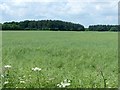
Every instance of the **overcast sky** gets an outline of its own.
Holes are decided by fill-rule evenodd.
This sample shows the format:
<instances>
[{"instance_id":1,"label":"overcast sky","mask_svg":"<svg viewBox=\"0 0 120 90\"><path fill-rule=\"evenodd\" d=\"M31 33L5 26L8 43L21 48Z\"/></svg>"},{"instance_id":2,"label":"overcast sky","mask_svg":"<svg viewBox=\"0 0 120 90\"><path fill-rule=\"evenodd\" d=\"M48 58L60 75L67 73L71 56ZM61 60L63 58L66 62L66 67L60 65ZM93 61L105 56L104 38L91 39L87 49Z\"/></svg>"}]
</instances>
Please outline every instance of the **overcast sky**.
<instances>
[{"instance_id":1,"label":"overcast sky","mask_svg":"<svg viewBox=\"0 0 120 90\"><path fill-rule=\"evenodd\" d=\"M79 23L87 27L90 25L95 24L117 24L118 22L118 1L120 0L0 0L0 13L1 15L0 22L13 21L33 20L41 20L45 19L58 20L68 21L72 22Z\"/></svg>"}]
</instances>

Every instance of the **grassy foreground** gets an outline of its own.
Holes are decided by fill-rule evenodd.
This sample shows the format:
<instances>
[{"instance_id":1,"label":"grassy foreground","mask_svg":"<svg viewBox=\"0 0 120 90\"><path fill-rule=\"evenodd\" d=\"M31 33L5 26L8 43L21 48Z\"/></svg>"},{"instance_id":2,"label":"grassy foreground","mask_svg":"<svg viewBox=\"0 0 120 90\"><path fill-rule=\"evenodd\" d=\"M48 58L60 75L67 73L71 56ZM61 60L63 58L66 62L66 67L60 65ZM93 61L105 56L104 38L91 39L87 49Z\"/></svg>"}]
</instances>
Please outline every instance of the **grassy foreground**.
<instances>
[{"instance_id":1,"label":"grassy foreground","mask_svg":"<svg viewBox=\"0 0 120 90\"><path fill-rule=\"evenodd\" d=\"M117 38L118 36L116 32L51 32L47 31L45 32L3 32L3 51L2 56L3 68L2 81L3 87L16 88L37 88L41 87L60 88L66 87L71 88L99 88L110 87L108 88L118 87L118 56L117 52L118 48L118 43Z\"/></svg>"}]
</instances>

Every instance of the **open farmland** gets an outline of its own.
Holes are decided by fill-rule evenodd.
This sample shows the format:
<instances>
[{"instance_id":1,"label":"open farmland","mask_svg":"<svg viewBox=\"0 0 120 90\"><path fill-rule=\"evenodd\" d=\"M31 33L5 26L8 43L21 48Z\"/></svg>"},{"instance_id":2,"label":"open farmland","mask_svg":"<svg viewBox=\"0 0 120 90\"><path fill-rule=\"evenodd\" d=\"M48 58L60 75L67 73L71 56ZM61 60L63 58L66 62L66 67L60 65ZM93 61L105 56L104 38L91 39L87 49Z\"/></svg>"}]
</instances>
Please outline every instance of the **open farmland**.
<instances>
[{"instance_id":1,"label":"open farmland","mask_svg":"<svg viewBox=\"0 0 120 90\"><path fill-rule=\"evenodd\" d=\"M2 79L3 83L3 87L14 88L39 88L41 87L46 88L50 87L51 88L58 88L62 87L75 88L103 88L107 87L111 88L118 87L118 42L117 38L118 36L116 32L67 32L41 31L35 32L29 31L31 32L3 32L3 43L2 50L3 48L2 56L3 72Z\"/></svg>"}]
</instances>

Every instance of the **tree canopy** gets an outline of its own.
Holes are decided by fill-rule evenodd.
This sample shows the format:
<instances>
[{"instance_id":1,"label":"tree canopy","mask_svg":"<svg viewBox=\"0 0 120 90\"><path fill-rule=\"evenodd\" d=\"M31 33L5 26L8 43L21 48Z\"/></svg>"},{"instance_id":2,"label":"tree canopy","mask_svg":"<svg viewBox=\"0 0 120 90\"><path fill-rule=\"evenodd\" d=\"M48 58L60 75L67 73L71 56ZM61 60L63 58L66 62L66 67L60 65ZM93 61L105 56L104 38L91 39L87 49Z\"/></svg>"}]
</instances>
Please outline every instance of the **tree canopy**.
<instances>
[{"instance_id":1,"label":"tree canopy","mask_svg":"<svg viewBox=\"0 0 120 90\"><path fill-rule=\"evenodd\" d=\"M58 20L41 20L37 21L33 20L34 21L25 20L27 21L16 22L12 21L14 22L7 22L3 23L2 28L4 30L46 30L59 31L57 30L64 31L85 31L85 29L83 25L79 24L72 23L70 22L66 22Z\"/></svg>"},{"instance_id":2,"label":"tree canopy","mask_svg":"<svg viewBox=\"0 0 120 90\"><path fill-rule=\"evenodd\" d=\"M118 26L120 25L91 25L93 26L89 26L89 31L119 31L118 27L119 28Z\"/></svg>"},{"instance_id":3,"label":"tree canopy","mask_svg":"<svg viewBox=\"0 0 120 90\"><path fill-rule=\"evenodd\" d=\"M37 20L39 21L31 20L32 21L28 20L24 20L26 21L14 22L15 21L10 22L6 22L2 24L1 23L0 25L2 25L2 30L17 30L15 31L20 30L26 31L33 30L42 30L46 31L44 30L55 31L119 31L119 29L118 29L120 26L120 25L90 25L88 29L87 27L86 30L83 25L70 22L68 22L57 20Z\"/></svg>"}]
</instances>

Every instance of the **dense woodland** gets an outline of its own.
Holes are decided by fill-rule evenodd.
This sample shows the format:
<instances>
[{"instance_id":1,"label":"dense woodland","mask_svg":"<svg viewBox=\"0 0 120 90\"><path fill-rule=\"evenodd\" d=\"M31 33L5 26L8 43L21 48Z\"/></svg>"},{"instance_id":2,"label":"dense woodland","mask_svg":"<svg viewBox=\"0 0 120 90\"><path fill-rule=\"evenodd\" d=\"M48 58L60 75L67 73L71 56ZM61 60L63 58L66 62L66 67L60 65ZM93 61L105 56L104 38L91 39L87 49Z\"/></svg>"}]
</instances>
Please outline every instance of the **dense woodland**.
<instances>
[{"instance_id":1,"label":"dense woodland","mask_svg":"<svg viewBox=\"0 0 120 90\"><path fill-rule=\"evenodd\" d=\"M37 21L33 21L25 20L27 21L17 22L6 22L2 25L2 29L5 30L44 30L59 31L57 30L64 31L84 31L85 30L83 25L71 23L72 22L67 22L56 20L45 20Z\"/></svg>"},{"instance_id":2,"label":"dense woodland","mask_svg":"<svg viewBox=\"0 0 120 90\"><path fill-rule=\"evenodd\" d=\"M86 29L85 29L83 25L70 22L68 22L57 20L38 20L40 21L31 20L33 21L27 20L19 22L17 22L11 21L13 22L4 22L6 23L0 24L1 25L2 25L2 30L17 30L15 31L20 30L26 30L24 31L33 30L42 30L46 31L44 30L55 31L118 31L118 25L92 25L88 27L90 28Z\"/></svg>"},{"instance_id":3,"label":"dense woodland","mask_svg":"<svg viewBox=\"0 0 120 90\"><path fill-rule=\"evenodd\" d=\"M118 31L119 26L117 25L92 25L94 26L89 26L89 31Z\"/></svg>"}]
</instances>

